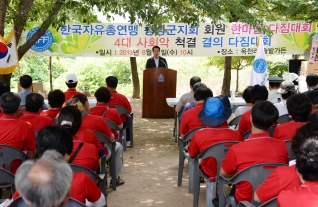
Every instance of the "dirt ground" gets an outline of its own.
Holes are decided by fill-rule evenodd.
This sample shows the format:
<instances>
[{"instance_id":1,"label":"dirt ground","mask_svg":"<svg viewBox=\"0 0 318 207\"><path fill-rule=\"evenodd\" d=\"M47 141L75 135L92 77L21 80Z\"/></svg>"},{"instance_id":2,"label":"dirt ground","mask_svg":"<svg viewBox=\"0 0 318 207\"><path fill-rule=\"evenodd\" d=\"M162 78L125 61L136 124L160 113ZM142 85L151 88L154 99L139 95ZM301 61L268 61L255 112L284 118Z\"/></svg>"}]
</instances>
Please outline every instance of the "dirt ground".
<instances>
[{"instance_id":1,"label":"dirt ground","mask_svg":"<svg viewBox=\"0 0 318 207\"><path fill-rule=\"evenodd\" d=\"M173 127L174 119L146 119L141 117L141 107L142 101L139 99L132 99L132 106L134 114L134 125L133 129L135 146L132 148L128 148L124 155L124 171L120 176L125 180L125 184L118 187L116 191L112 191L109 187L107 199L108 206L115 207L121 207L128 206L132 207L147 206L162 206L189 207L193 205L193 195L188 193L188 179L187 164L184 168L182 186L177 187L178 161L178 147L174 140L173 133ZM205 206L205 185L201 183L199 206Z\"/></svg>"}]
</instances>

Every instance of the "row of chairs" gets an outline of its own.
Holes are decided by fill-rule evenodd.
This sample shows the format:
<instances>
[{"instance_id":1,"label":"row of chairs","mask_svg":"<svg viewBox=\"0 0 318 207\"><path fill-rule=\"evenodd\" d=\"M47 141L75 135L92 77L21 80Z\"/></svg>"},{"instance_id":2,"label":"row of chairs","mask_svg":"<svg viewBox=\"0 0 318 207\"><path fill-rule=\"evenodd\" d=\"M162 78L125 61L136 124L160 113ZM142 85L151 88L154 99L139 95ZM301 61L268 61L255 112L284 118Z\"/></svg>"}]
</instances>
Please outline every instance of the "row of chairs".
<instances>
[{"instance_id":1,"label":"row of chairs","mask_svg":"<svg viewBox=\"0 0 318 207\"><path fill-rule=\"evenodd\" d=\"M212 180L206 175L204 173L199 167L199 160L204 159L208 157L213 157L217 160L218 168L217 172L219 172L221 163L227 152L232 145L238 143L237 141L222 142L211 146L204 151L200 153L197 157L191 158L187 151L187 146L189 142L192 138L195 133L199 130L205 130L205 126L200 128L197 128L189 132L185 135L183 139L179 138L178 140L179 150L179 158L178 179L178 183L177 181L178 186L182 186L182 181L184 161L187 157L188 161L188 170L189 174L188 185L188 192L194 195L193 205L194 207L198 206L199 197L200 181L201 176L205 178L206 182L206 206L208 207L212 206L212 201L213 197L216 193L216 185L218 182L218 177L216 180ZM290 159L294 159L295 156L292 152L290 145L291 145L291 141L289 139L286 143L288 150ZM224 178L227 182L232 181ZM267 171L269 173L265 175L267 175L271 172Z\"/></svg>"},{"instance_id":2,"label":"row of chairs","mask_svg":"<svg viewBox=\"0 0 318 207\"><path fill-rule=\"evenodd\" d=\"M10 171L10 165L13 160L21 160L22 162L28 159L27 155L18 149L14 147L0 144L0 161L1 165L0 172L0 188L11 187L12 195L15 191L14 182L14 175ZM100 175L87 168L82 166L71 164L71 167L74 172L85 172L99 187L101 191L104 195L106 200L107 175L106 166L106 156L101 157L100 170ZM109 138L104 134L97 131L94 131L98 138L100 142L104 142L110 146L112 155L115 155L115 148L116 142L111 142ZM111 177L115 177L115 169L116 165L115 160L115 156L111 156L109 161L110 175ZM116 191L116 179L112 179L112 189Z\"/></svg>"}]
</instances>

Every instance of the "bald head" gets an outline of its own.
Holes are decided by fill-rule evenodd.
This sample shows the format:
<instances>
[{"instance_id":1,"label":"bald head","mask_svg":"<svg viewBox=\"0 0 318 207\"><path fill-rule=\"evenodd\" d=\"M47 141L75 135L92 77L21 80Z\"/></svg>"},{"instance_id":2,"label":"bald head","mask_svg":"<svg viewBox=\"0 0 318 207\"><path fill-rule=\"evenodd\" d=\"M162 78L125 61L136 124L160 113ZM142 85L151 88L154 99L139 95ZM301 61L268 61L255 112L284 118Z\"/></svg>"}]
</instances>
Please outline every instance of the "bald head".
<instances>
[{"instance_id":1,"label":"bald head","mask_svg":"<svg viewBox=\"0 0 318 207\"><path fill-rule=\"evenodd\" d=\"M44 153L41 159L36 160L38 161L30 160L26 161L18 168L15 179L15 184L17 189L21 195L23 199L29 206L36 207L41 207L45 206L50 207L60 207L64 206L68 199L68 195L70 190L70 186L72 177L72 172L70 167L64 160L62 155L55 151L49 150Z\"/></svg>"}]
</instances>

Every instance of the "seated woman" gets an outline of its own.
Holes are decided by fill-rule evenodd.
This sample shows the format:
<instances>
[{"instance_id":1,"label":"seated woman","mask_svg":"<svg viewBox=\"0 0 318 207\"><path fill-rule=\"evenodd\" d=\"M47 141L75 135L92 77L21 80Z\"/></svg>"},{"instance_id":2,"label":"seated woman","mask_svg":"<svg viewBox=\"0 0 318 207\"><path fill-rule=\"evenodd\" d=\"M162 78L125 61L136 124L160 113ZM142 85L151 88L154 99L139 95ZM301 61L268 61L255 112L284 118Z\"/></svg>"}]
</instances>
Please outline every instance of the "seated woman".
<instances>
[{"instance_id":1,"label":"seated woman","mask_svg":"<svg viewBox=\"0 0 318 207\"><path fill-rule=\"evenodd\" d=\"M123 149L122 145L118 142L116 142L115 151L115 161L116 165L115 163L116 168L115 169L116 179L116 183L117 185L121 185L125 183L125 181L119 177L119 175L123 170L122 159ZM66 104L69 106L64 107L61 111L59 116L61 116L61 112L65 110L64 108L68 107L73 107L73 109L75 105L77 112L76 119L82 119L82 117L87 115L89 110L85 107L83 106L88 104L87 97L84 101L85 101L85 104L82 103L80 99L76 98L71 98ZM79 130L76 134L76 136L80 139L85 141L87 139L86 135L81 133L82 130ZM105 154L107 155L106 159L108 160L111 155L110 151L111 152L110 148L106 143L105 146L106 150L107 149ZM58 118L58 124L62 123L63 119ZM111 141L115 140L113 135L110 137ZM85 130L90 129L88 130L92 130L94 129L84 127ZM106 128L107 126L104 120L101 121L105 124ZM64 121L70 121L70 119L69 118ZM94 116L96 115L92 115L90 116ZM111 132L108 133L112 134Z\"/></svg>"},{"instance_id":2,"label":"seated woman","mask_svg":"<svg viewBox=\"0 0 318 207\"><path fill-rule=\"evenodd\" d=\"M70 163L80 165L88 168L96 172L98 168L98 152L96 147L94 144L88 143L84 141L77 136L77 133L82 123L82 117L81 113L76 107L72 106L67 106L63 108L62 108L58 116L57 121L58 121L58 125L64 126L69 129L69 130L73 136L73 147L72 152L70 155Z\"/></svg>"},{"instance_id":3,"label":"seated woman","mask_svg":"<svg viewBox=\"0 0 318 207\"><path fill-rule=\"evenodd\" d=\"M296 156L296 165L297 173L302 181L302 185L294 187L290 189L282 191L278 196L277 202L280 207L299 206L304 206L311 207L318 206L318 192L317 188L318 184L318 144L317 137L313 137L306 140L300 148L300 152Z\"/></svg>"},{"instance_id":4,"label":"seated woman","mask_svg":"<svg viewBox=\"0 0 318 207\"><path fill-rule=\"evenodd\" d=\"M73 142L72 135L65 127L61 126L47 126L39 132L36 142L37 152L40 157L47 155L50 151L54 150L58 152L57 156L52 156L49 158L57 161L64 160L68 163L73 147ZM70 197L79 201L89 206L94 206L98 207L106 205L106 200L104 194L100 190L94 181L87 175L83 171L78 173L73 173L73 177L71 183ZM15 199L19 197L19 192L16 191L12 198Z\"/></svg>"}]
</instances>

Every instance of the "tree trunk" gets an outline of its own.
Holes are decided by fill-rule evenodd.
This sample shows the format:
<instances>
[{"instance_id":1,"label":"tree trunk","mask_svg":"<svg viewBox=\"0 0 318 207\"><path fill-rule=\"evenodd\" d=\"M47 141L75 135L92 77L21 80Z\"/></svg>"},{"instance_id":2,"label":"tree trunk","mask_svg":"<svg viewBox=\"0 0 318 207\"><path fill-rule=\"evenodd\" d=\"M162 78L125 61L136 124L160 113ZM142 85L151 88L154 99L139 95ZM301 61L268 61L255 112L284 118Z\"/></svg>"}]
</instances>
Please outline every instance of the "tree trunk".
<instances>
[{"instance_id":1,"label":"tree trunk","mask_svg":"<svg viewBox=\"0 0 318 207\"><path fill-rule=\"evenodd\" d=\"M238 92L239 82L239 69L236 69L237 74L236 79L236 92Z\"/></svg>"},{"instance_id":2,"label":"tree trunk","mask_svg":"<svg viewBox=\"0 0 318 207\"><path fill-rule=\"evenodd\" d=\"M6 4L6 0L1 0L0 3L0 34L3 38L4 34L5 23L6 15L6 10L7 8Z\"/></svg>"},{"instance_id":3,"label":"tree trunk","mask_svg":"<svg viewBox=\"0 0 318 207\"><path fill-rule=\"evenodd\" d=\"M1 74L0 77L0 81L3 81L10 85L10 81L11 79L12 73L8 74Z\"/></svg>"},{"instance_id":4,"label":"tree trunk","mask_svg":"<svg viewBox=\"0 0 318 207\"><path fill-rule=\"evenodd\" d=\"M130 62L132 75L133 87L133 93L132 98L140 98L140 84L138 75L137 66L136 57L130 57Z\"/></svg>"},{"instance_id":5,"label":"tree trunk","mask_svg":"<svg viewBox=\"0 0 318 207\"><path fill-rule=\"evenodd\" d=\"M222 87L221 94L228 96L229 97L230 97L230 93L231 77L231 62L232 58L231 56L227 56L225 57L224 74Z\"/></svg>"}]
</instances>

